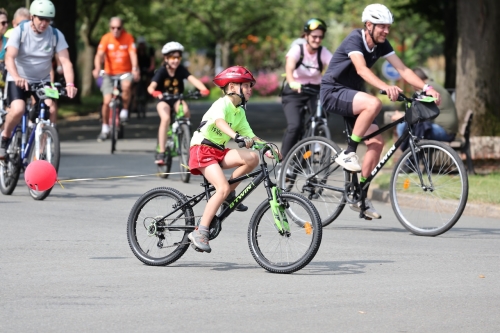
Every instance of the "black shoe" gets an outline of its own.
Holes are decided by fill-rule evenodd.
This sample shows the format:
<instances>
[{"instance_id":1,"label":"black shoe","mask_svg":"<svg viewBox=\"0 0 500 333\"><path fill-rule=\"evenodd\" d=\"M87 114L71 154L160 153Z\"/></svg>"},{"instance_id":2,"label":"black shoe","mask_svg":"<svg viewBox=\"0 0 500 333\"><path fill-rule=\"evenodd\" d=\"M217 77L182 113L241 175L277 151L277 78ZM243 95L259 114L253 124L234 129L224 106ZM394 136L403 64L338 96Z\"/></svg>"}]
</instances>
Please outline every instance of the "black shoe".
<instances>
[{"instance_id":1,"label":"black shoe","mask_svg":"<svg viewBox=\"0 0 500 333\"><path fill-rule=\"evenodd\" d=\"M3 138L2 136L0 146L0 160L4 160L7 154L7 150L9 143L9 138Z\"/></svg>"},{"instance_id":2,"label":"black shoe","mask_svg":"<svg viewBox=\"0 0 500 333\"><path fill-rule=\"evenodd\" d=\"M223 209L231 203L235 198L235 191L232 191L228 196L222 205L222 209ZM240 212L244 212L248 210L248 206L246 206L241 203L236 206L235 210Z\"/></svg>"},{"instance_id":3,"label":"black shoe","mask_svg":"<svg viewBox=\"0 0 500 333\"><path fill-rule=\"evenodd\" d=\"M163 152L157 152L155 156L155 164L160 165L165 165L165 153Z\"/></svg>"}]
</instances>

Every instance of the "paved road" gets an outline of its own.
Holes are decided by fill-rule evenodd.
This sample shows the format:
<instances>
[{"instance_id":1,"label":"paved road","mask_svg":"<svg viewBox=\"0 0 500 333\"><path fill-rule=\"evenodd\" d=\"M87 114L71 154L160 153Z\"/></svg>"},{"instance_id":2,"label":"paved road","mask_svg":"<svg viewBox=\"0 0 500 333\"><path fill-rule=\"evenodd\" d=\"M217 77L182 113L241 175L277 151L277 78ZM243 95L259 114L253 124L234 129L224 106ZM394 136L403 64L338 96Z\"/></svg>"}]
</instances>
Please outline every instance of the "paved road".
<instances>
[{"instance_id":1,"label":"paved road","mask_svg":"<svg viewBox=\"0 0 500 333\"><path fill-rule=\"evenodd\" d=\"M249 212L235 214L224 223L222 233L212 243L212 254L200 254L190 249L180 260L168 267L146 267L133 256L126 239L126 222L131 207L140 195L153 187L170 186L189 194L200 192L200 177L194 177L189 185L181 183L177 175L165 180L150 176L138 178L65 183L65 190L57 186L45 201L37 202L31 199L25 186L21 182L12 196L0 196L0 332L119 332L161 331L252 332L497 332L500 325L498 310L500 306L500 228L498 219L463 217L454 228L442 236L431 238L413 236L403 229L387 204L376 203L384 219L371 221L358 220L356 213L346 209L338 220L324 230L322 245L314 260L302 270L291 275L270 274L258 266L249 252L246 235L250 214L264 198L263 187L248 198ZM152 163L155 137L120 141L118 154L109 155L109 143L99 144L94 139L99 128L96 122L88 124L92 140L73 140L84 132L61 124L60 131L63 137L60 179L150 174L156 171ZM266 124L281 124L278 115L262 114Z\"/></svg>"}]
</instances>

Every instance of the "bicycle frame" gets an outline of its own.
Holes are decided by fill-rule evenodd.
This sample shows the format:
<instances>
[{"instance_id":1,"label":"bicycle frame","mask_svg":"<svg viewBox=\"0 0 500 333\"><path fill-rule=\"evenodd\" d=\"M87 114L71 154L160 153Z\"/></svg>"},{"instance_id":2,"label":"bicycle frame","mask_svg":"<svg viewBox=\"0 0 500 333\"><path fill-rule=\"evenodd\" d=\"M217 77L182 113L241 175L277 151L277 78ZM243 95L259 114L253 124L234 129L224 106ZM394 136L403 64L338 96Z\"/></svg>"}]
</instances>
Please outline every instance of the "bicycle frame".
<instances>
[{"instance_id":1,"label":"bicycle frame","mask_svg":"<svg viewBox=\"0 0 500 333\"><path fill-rule=\"evenodd\" d=\"M37 118L33 129L28 139L27 137L28 121L28 117L30 109L27 101L25 112L22 117L21 124L16 125L11 134L11 138L12 138L20 126L22 137L21 142L20 161L21 167L26 167L28 164L27 158L29 157L34 141L37 155L36 158L39 159L39 147L40 143L39 138L40 137L41 125L50 125L50 120L44 120L46 110L46 106L42 99L40 102L40 114Z\"/></svg>"},{"instance_id":2,"label":"bicycle frame","mask_svg":"<svg viewBox=\"0 0 500 333\"><path fill-rule=\"evenodd\" d=\"M260 169L236 178L228 180L228 184L233 184L249 178L254 178L235 198L230 204L217 215L215 215L210 225L211 227L215 221L218 227L216 233L213 237L214 239L220 231L220 224L235 210L239 203L243 202L248 195L249 195L264 181L269 200L273 200L273 194L271 189L276 186L270 179L267 164L262 157L262 161L260 164ZM161 221L166 219L187 206L193 207L197 205L201 200L206 199L207 201L211 198L211 194L216 188L212 185L204 178L204 182L201 184L204 188L204 192L189 198L189 200L181 204L168 214L157 220ZM194 230L196 226L173 226L169 228L183 230ZM171 225L185 213L182 212L172 219Z\"/></svg>"}]
</instances>

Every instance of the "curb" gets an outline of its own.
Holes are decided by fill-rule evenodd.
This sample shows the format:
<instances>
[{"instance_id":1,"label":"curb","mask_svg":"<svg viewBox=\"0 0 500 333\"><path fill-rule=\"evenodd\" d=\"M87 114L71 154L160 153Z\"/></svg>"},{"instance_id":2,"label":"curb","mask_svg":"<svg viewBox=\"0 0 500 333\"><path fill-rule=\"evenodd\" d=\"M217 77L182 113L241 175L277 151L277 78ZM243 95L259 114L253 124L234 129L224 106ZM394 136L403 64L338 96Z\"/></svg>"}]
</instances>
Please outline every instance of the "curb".
<instances>
[{"instance_id":1,"label":"curb","mask_svg":"<svg viewBox=\"0 0 500 333\"><path fill-rule=\"evenodd\" d=\"M473 203L467 203L464 211L463 215L500 219L500 206L491 204ZM368 194L368 198L372 200L379 201L386 203L390 203L389 191L386 191L378 189L369 189Z\"/></svg>"}]
</instances>

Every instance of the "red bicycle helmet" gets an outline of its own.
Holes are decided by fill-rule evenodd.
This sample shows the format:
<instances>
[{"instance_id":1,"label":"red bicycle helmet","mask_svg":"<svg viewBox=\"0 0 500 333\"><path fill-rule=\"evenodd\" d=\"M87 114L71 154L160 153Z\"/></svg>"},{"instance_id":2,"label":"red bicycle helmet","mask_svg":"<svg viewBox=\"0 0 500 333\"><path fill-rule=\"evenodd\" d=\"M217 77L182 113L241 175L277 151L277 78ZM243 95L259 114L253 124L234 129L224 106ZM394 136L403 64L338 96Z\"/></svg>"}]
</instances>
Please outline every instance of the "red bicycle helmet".
<instances>
[{"instance_id":1,"label":"red bicycle helmet","mask_svg":"<svg viewBox=\"0 0 500 333\"><path fill-rule=\"evenodd\" d=\"M246 68L242 66L233 66L224 70L215 77L213 81L217 86L222 88L231 82L236 83L243 83L250 82L252 87L256 83L255 79L251 72Z\"/></svg>"}]
</instances>

